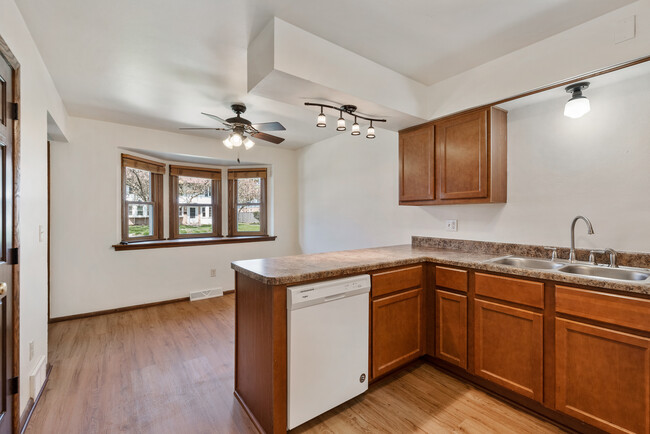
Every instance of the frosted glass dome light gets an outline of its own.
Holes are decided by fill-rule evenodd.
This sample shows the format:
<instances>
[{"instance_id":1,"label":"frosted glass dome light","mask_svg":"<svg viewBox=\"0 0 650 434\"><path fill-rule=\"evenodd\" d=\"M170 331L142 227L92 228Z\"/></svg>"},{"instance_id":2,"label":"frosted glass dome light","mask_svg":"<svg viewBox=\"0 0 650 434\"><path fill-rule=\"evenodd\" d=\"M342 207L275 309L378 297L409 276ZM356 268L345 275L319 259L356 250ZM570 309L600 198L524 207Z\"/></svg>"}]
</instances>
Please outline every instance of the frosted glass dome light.
<instances>
[{"instance_id":1,"label":"frosted glass dome light","mask_svg":"<svg viewBox=\"0 0 650 434\"><path fill-rule=\"evenodd\" d=\"M587 97L582 95L582 91L589 87L589 83L587 82L580 83L568 86L565 90L572 95L571 99L566 103L564 111L564 116L575 119L581 117L590 111L590 103Z\"/></svg>"}]
</instances>

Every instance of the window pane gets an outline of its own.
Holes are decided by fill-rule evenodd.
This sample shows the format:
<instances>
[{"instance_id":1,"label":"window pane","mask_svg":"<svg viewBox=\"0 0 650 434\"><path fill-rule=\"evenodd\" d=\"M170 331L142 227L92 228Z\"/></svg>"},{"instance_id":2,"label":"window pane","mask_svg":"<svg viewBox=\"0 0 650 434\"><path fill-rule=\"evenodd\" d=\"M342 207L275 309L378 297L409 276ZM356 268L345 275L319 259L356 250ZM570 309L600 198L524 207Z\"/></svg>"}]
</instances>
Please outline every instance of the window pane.
<instances>
[{"instance_id":1,"label":"window pane","mask_svg":"<svg viewBox=\"0 0 650 434\"><path fill-rule=\"evenodd\" d=\"M179 206L179 234L188 234L209 233L213 233L211 206Z\"/></svg>"},{"instance_id":2,"label":"window pane","mask_svg":"<svg viewBox=\"0 0 650 434\"><path fill-rule=\"evenodd\" d=\"M153 234L153 220L151 217L153 214L153 205L139 205L135 206L129 206L128 226L129 230L129 237L134 237L149 236Z\"/></svg>"},{"instance_id":3,"label":"window pane","mask_svg":"<svg viewBox=\"0 0 650 434\"><path fill-rule=\"evenodd\" d=\"M151 202L151 172L127 167L125 168L126 180L126 201L145 202Z\"/></svg>"},{"instance_id":4,"label":"window pane","mask_svg":"<svg viewBox=\"0 0 650 434\"><path fill-rule=\"evenodd\" d=\"M237 205L237 230L240 232L260 232L260 205Z\"/></svg>"},{"instance_id":5,"label":"window pane","mask_svg":"<svg viewBox=\"0 0 650 434\"><path fill-rule=\"evenodd\" d=\"M212 196L211 192L212 180L210 179L178 176L178 203L193 203L211 205L212 203Z\"/></svg>"},{"instance_id":6,"label":"window pane","mask_svg":"<svg viewBox=\"0 0 650 434\"><path fill-rule=\"evenodd\" d=\"M261 203L261 178L244 178L237 180L237 203Z\"/></svg>"}]
</instances>

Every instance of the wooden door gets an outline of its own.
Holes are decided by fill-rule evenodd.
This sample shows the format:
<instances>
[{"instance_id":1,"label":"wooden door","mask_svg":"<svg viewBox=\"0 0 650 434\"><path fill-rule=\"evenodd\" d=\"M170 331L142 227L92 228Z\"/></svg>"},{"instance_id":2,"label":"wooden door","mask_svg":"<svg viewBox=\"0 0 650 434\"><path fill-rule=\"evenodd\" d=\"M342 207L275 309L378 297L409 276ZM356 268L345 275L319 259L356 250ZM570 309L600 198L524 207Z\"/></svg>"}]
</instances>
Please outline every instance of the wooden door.
<instances>
[{"instance_id":1,"label":"wooden door","mask_svg":"<svg viewBox=\"0 0 650 434\"><path fill-rule=\"evenodd\" d=\"M488 147L487 132L488 110L482 110L460 115L435 124L437 157L440 183L440 199L471 199L488 197Z\"/></svg>"},{"instance_id":2,"label":"wooden door","mask_svg":"<svg viewBox=\"0 0 650 434\"><path fill-rule=\"evenodd\" d=\"M630 334L573 321L556 318L556 409L609 432L624 433L650 433L650 339Z\"/></svg>"},{"instance_id":3,"label":"wooden door","mask_svg":"<svg viewBox=\"0 0 650 434\"><path fill-rule=\"evenodd\" d=\"M435 318L436 326L435 353L436 357L463 368L467 370L467 296L460 295L440 290L436 290L436 314Z\"/></svg>"},{"instance_id":4,"label":"wooden door","mask_svg":"<svg viewBox=\"0 0 650 434\"><path fill-rule=\"evenodd\" d=\"M477 299L475 303L475 315L474 344L475 358L474 365L476 374L495 383L542 403L543 395L543 314Z\"/></svg>"},{"instance_id":5,"label":"wooden door","mask_svg":"<svg viewBox=\"0 0 650 434\"><path fill-rule=\"evenodd\" d=\"M400 192L400 202L432 200L435 199L435 183L433 126L426 126L400 134L399 148Z\"/></svg>"},{"instance_id":6,"label":"wooden door","mask_svg":"<svg viewBox=\"0 0 650 434\"><path fill-rule=\"evenodd\" d=\"M13 160L12 156L13 144L13 115L8 104L13 101L13 70L4 58L0 56L0 176L2 203L0 211L0 329L2 338L0 344L2 355L2 367L0 377L0 387L2 391L0 399L0 434L7 434L12 432L13 415L13 393L10 389L9 384L12 377L13 359L12 281L13 265L9 254L13 246L13 237L14 233L13 224Z\"/></svg>"},{"instance_id":7,"label":"wooden door","mask_svg":"<svg viewBox=\"0 0 650 434\"><path fill-rule=\"evenodd\" d=\"M373 378L389 372L421 356L424 350L423 295L422 287L415 289L376 299L372 301L372 374Z\"/></svg>"}]
</instances>

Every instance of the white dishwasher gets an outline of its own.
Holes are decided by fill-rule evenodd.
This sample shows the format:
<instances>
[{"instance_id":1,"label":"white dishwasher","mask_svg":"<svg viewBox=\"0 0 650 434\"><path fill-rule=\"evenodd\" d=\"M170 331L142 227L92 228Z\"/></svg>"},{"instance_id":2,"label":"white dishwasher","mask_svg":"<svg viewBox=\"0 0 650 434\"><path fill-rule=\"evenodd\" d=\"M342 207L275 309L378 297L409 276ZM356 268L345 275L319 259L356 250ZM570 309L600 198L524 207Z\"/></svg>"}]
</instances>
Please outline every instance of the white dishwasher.
<instances>
[{"instance_id":1,"label":"white dishwasher","mask_svg":"<svg viewBox=\"0 0 650 434\"><path fill-rule=\"evenodd\" d=\"M352 277L287 288L288 383L288 430L293 428L362 393L368 389L369 303L370 275L361 275Z\"/></svg>"}]
</instances>

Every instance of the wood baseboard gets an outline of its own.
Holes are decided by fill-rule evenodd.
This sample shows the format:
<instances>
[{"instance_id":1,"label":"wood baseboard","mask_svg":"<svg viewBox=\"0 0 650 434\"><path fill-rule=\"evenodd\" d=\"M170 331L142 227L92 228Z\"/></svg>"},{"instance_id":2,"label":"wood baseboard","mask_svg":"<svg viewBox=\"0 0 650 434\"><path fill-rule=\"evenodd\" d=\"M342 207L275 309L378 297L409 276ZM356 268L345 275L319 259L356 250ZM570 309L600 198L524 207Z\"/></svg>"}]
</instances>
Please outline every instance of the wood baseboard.
<instances>
[{"instance_id":1,"label":"wood baseboard","mask_svg":"<svg viewBox=\"0 0 650 434\"><path fill-rule=\"evenodd\" d=\"M40 398L44 391L49 379L49 377L53 367L51 364L47 364L46 376L42 386L35 400L30 398L25 409L21 415L18 427L18 433L23 434L24 433L34 411L36 406L39 402Z\"/></svg>"},{"instance_id":2,"label":"wood baseboard","mask_svg":"<svg viewBox=\"0 0 650 434\"><path fill-rule=\"evenodd\" d=\"M52 318L48 319L49 324L65 321L86 318L114 313L115 313L156 306L186 301L189 301L189 296L180 298L156 302L110 309L67 316ZM222 295L226 295L234 293L234 289L232 290L225 290Z\"/></svg>"},{"instance_id":3,"label":"wood baseboard","mask_svg":"<svg viewBox=\"0 0 650 434\"><path fill-rule=\"evenodd\" d=\"M265 434L265 431L261 426L256 418L253 414L235 389L234 394L234 395L236 399L242 407L260 434Z\"/></svg>"}]
</instances>

